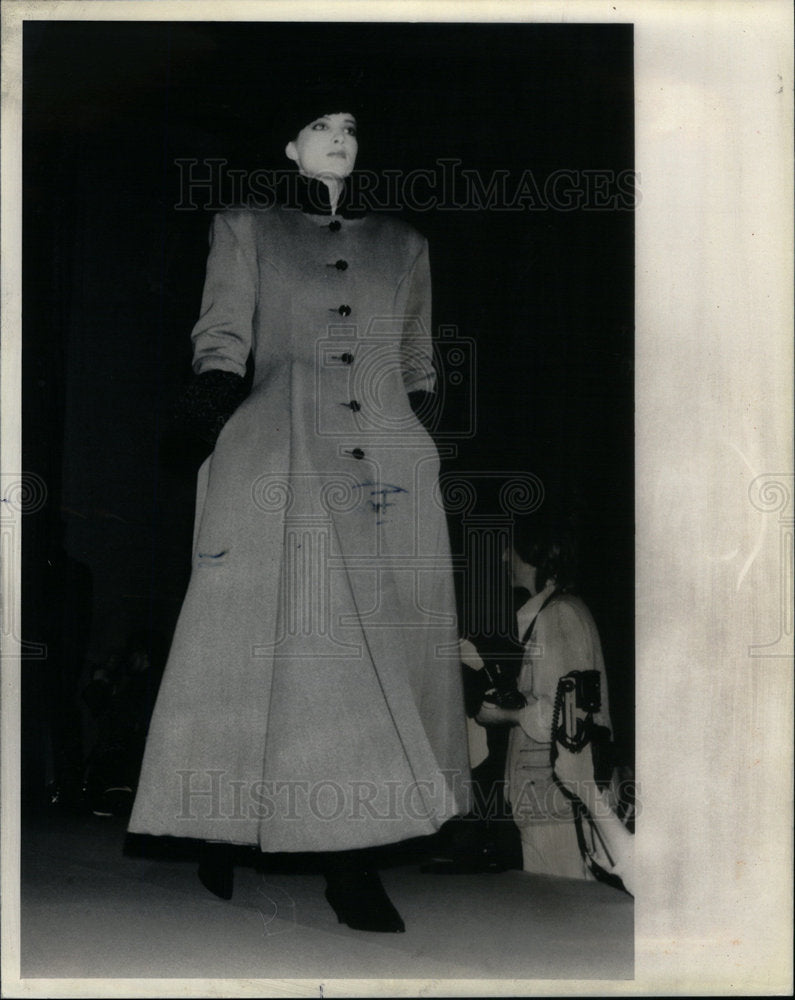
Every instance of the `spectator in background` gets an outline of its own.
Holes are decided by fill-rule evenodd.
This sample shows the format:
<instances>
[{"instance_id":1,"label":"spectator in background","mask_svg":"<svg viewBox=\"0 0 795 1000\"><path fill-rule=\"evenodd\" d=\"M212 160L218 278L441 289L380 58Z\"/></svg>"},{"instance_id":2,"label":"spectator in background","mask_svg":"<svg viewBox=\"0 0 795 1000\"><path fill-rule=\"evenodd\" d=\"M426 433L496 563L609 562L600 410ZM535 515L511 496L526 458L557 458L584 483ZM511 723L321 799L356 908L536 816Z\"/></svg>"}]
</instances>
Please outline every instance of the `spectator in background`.
<instances>
[{"instance_id":1,"label":"spectator in background","mask_svg":"<svg viewBox=\"0 0 795 1000\"><path fill-rule=\"evenodd\" d=\"M552 730L559 679L572 671L598 671L601 682L601 709L594 717L595 724L610 727L607 688L600 638L591 613L575 592L577 575L577 546L573 533L564 525L535 517L521 521L515 526L513 547L503 555L510 569L513 587L523 588L530 596L517 612L517 633L525 650L517 685L528 703L522 708L505 708L485 700L476 718L483 725L511 725L506 768L506 791L522 840L523 868L529 872L573 878L590 877L579 844L572 801L556 783L551 762Z\"/></svg>"}]
</instances>

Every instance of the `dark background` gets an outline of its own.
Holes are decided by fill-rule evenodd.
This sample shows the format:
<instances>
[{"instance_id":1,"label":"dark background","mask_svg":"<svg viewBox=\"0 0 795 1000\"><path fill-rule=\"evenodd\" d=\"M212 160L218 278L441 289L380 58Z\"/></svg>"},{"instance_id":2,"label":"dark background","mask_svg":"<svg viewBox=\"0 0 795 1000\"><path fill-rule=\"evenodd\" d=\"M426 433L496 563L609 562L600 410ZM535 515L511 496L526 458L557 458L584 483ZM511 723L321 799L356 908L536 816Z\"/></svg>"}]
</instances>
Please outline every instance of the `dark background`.
<instances>
[{"instance_id":1,"label":"dark background","mask_svg":"<svg viewBox=\"0 0 795 1000\"><path fill-rule=\"evenodd\" d=\"M487 180L497 170L509 171L509 191L527 169L540 183L557 169L627 171L633 167L632 29L630 25L428 24L26 22L24 45L23 467L46 480L48 505L26 517L23 545L24 638L48 643L48 658L26 663L23 697L24 781L29 796L78 769L87 743L80 692L93 667L140 630L161 650L167 645L187 582L197 456L173 435L169 411L190 369L190 330L199 313L210 210L180 211L178 158L224 158L230 167L287 166L279 124L294 89L329 71L352 71L367 99L361 122L359 168L433 171L438 160L452 157ZM633 217L630 210L598 211L587 205L572 209L401 212L431 241L435 328L449 327L475 351L464 382L431 417L450 473L493 473L478 479L478 515L497 510L497 491L509 472L533 473L543 483L547 501L575 515L583 534L583 595L594 613L605 647L614 725L625 758L631 761L634 739ZM460 551L466 527L462 514L450 515L453 548ZM458 438L476 394L476 435Z\"/></svg>"}]
</instances>

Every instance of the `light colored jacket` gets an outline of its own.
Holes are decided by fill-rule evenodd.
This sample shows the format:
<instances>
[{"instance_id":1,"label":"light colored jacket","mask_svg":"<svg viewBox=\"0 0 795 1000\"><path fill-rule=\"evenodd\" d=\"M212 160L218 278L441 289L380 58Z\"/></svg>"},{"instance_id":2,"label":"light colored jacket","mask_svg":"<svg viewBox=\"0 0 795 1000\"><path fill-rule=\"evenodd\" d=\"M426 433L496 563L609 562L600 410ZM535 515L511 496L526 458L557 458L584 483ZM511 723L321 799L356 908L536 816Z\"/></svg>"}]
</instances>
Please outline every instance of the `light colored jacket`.
<instances>
[{"instance_id":1,"label":"light colored jacket","mask_svg":"<svg viewBox=\"0 0 795 1000\"><path fill-rule=\"evenodd\" d=\"M529 600L517 613L518 634L521 638L537 613L534 629L525 647L518 685L529 702L520 715L520 723L511 730L506 765L507 795L518 826L573 816L571 803L555 783L550 762L551 733L558 680L571 671L598 670L601 678L601 711L593 717L597 724L610 727L608 690L600 639L591 613L580 598L569 594L559 594L538 614L547 594L542 592Z\"/></svg>"}]
</instances>

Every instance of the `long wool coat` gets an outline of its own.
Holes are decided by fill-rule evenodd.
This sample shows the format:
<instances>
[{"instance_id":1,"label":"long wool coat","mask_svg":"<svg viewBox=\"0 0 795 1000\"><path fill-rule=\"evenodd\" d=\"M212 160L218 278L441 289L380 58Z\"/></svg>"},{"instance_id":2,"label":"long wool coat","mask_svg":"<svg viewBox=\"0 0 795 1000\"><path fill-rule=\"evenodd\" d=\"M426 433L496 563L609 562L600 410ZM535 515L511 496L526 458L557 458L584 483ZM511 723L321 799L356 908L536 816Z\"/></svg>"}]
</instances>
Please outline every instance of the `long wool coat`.
<instances>
[{"instance_id":1,"label":"long wool coat","mask_svg":"<svg viewBox=\"0 0 795 1000\"><path fill-rule=\"evenodd\" d=\"M339 218L277 208L223 213L214 217L201 316L193 332L195 370L243 372L250 351L256 368L251 394L227 422L198 479L192 572L149 733L130 831L255 844L268 851L335 850L375 845L432 833L447 819L468 810L468 767L452 576L445 515L437 487L439 461L435 446L409 406L407 391L434 388L430 334L430 286L427 243L414 229L392 217Z\"/></svg>"}]
</instances>

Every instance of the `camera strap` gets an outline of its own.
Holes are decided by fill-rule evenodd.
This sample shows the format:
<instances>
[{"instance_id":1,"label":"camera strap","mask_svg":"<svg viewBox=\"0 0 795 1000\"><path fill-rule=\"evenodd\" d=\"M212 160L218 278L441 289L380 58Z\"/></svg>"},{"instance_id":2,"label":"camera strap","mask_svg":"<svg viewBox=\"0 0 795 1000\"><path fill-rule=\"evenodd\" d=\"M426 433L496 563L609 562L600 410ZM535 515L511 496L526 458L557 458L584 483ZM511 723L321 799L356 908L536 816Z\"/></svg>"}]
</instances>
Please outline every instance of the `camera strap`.
<instances>
[{"instance_id":1,"label":"camera strap","mask_svg":"<svg viewBox=\"0 0 795 1000\"><path fill-rule=\"evenodd\" d=\"M608 863L613 864L613 860L602 837L599 833L597 826L589 816L586 808L581 802L575 801L573 805L575 826L579 848L584 862L591 873L597 880L616 888L627 891L620 876L608 871L595 859L593 851L587 842L585 832L586 826L591 837L599 842Z\"/></svg>"},{"instance_id":2,"label":"camera strap","mask_svg":"<svg viewBox=\"0 0 795 1000\"><path fill-rule=\"evenodd\" d=\"M558 594L558 590L556 587L548 596L543 603L525 631L520 641L522 646L526 646L530 639L534 628L540 614Z\"/></svg>"}]
</instances>

